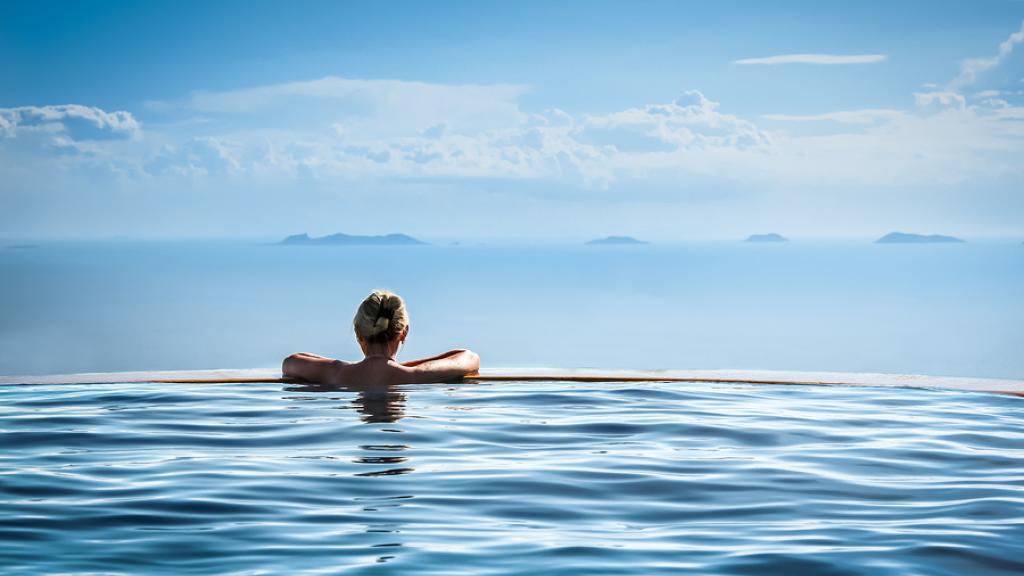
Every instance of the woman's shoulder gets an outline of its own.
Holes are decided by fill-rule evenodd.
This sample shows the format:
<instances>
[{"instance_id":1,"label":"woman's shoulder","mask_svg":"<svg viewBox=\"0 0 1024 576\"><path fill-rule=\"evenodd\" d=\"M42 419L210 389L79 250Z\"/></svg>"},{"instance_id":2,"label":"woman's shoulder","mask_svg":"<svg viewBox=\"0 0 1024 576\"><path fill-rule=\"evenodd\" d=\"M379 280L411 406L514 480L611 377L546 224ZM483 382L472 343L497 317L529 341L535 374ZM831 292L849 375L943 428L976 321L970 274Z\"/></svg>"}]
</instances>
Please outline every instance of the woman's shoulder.
<instances>
[{"instance_id":1,"label":"woman's shoulder","mask_svg":"<svg viewBox=\"0 0 1024 576\"><path fill-rule=\"evenodd\" d=\"M351 362L340 360L336 360L329 365L324 367L322 378L324 384L338 385L343 384L351 384L358 376L360 372L360 362Z\"/></svg>"}]
</instances>

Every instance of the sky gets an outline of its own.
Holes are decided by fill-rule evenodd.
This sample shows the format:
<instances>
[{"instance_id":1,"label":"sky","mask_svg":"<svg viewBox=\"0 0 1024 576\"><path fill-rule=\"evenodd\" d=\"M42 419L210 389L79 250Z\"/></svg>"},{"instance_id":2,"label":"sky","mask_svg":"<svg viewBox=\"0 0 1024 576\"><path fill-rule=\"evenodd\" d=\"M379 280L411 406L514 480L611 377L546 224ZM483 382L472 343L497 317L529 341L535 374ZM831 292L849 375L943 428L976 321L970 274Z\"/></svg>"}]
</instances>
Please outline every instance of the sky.
<instances>
[{"instance_id":1,"label":"sky","mask_svg":"<svg viewBox=\"0 0 1024 576\"><path fill-rule=\"evenodd\" d=\"M273 237L303 232L373 234L401 232L425 238L585 238L621 233L651 240L725 239L772 231L796 237L874 237L893 230L979 237L1024 237L1024 2L1017 0L862 2L372 2L41 2L0 2L0 239L147 237Z\"/></svg>"}]
</instances>

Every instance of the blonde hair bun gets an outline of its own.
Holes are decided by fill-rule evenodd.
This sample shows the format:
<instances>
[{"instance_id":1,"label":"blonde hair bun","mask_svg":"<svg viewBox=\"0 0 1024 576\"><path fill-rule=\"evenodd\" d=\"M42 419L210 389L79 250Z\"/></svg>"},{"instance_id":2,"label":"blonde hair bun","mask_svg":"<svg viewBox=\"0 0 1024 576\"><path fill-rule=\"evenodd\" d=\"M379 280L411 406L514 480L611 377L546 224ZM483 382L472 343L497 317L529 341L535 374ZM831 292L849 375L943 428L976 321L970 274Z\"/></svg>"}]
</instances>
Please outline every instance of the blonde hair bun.
<instances>
[{"instance_id":1,"label":"blonde hair bun","mask_svg":"<svg viewBox=\"0 0 1024 576\"><path fill-rule=\"evenodd\" d=\"M408 325L408 318L402 298L396 294L385 290L376 290L364 299L357 310L353 323L354 328L357 338L371 342L386 342L396 339Z\"/></svg>"},{"instance_id":2,"label":"blonde hair bun","mask_svg":"<svg viewBox=\"0 0 1024 576\"><path fill-rule=\"evenodd\" d=\"M378 317L371 331L373 335L379 334L385 332L390 324L390 319L383 317Z\"/></svg>"}]
</instances>

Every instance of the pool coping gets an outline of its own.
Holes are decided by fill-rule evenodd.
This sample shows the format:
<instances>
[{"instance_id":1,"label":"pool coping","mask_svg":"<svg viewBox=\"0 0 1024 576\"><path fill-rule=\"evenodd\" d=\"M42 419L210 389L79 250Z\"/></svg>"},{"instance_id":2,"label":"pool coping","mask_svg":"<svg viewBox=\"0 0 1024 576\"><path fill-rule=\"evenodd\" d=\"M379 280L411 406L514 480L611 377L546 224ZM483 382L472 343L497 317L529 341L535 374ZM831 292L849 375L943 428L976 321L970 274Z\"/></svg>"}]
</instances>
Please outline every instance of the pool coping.
<instances>
[{"instance_id":1,"label":"pool coping","mask_svg":"<svg viewBox=\"0 0 1024 576\"><path fill-rule=\"evenodd\" d=\"M610 370L590 368L489 368L476 375L465 378L466 382L513 382L517 381L586 382L650 382L731 383L765 385L817 385L939 389L1007 394L1024 396L1024 380L899 374L798 371L740 370ZM217 369L212 370L137 371L46 375L0 376L0 385L112 384L141 382L194 384L299 382L295 379L283 378L277 369Z\"/></svg>"}]
</instances>

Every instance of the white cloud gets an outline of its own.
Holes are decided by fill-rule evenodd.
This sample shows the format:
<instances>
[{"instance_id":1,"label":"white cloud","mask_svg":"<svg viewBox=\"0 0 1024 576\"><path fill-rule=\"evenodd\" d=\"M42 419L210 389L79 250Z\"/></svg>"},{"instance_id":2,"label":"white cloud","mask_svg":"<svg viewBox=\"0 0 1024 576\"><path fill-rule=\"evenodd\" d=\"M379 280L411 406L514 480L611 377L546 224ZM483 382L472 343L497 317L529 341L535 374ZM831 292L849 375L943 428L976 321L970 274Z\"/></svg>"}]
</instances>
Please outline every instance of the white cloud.
<instances>
[{"instance_id":1,"label":"white cloud","mask_svg":"<svg viewBox=\"0 0 1024 576\"><path fill-rule=\"evenodd\" d=\"M602 114L571 115L557 109L529 115L513 96L525 90L480 86L468 89L387 81L387 87L371 84L383 100L363 107L368 121L339 120L336 109L323 103L352 103L341 87L369 85L331 79L205 95L193 108L190 100L183 113L202 113L203 122L152 124L143 137L132 114L80 107L4 110L0 130L25 135L36 132L37 140L25 139L22 151L43 163L52 154L65 170L79 166L105 167L120 178L144 178L151 184L166 178L254 180L269 179L311 179L319 182L444 179L498 179L555 183L564 190L602 189L637 181L652 186L695 179L748 187L762 182L867 184L884 186L889 182L952 182L964 177L1020 171L1009 159L1012 151L1024 149L1019 126L1024 110L988 99L971 104L957 92L939 91L914 94L916 107L910 110L868 109L809 115L766 115L769 120L793 123L835 123L834 133L805 135L773 132L735 114L722 113L720 104L693 90L673 102L649 104ZM77 140L65 124L71 116L88 118L88 125L119 133L140 134L136 140ZM416 114L396 121L388 116L414 104L416 94L445 94L460 101L460 110L451 112L440 102L429 103ZM464 111L494 110L498 113L477 124ZM272 120L301 110L301 122L286 126ZM27 147L46 142L33 154Z\"/></svg>"},{"instance_id":2,"label":"white cloud","mask_svg":"<svg viewBox=\"0 0 1024 576\"><path fill-rule=\"evenodd\" d=\"M1020 29L1013 33L999 45L997 53L993 56L985 58L970 58L962 61L960 72L949 84L950 88L956 90L975 83L979 75L1000 65L1013 51L1016 45L1024 42L1024 22L1022 22Z\"/></svg>"},{"instance_id":3,"label":"white cloud","mask_svg":"<svg viewBox=\"0 0 1024 576\"><path fill-rule=\"evenodd\" d=\"M764 118L775 121L796 122L835 122L845 124L873 124L884 121L889 121L901 118L906 114L902 111L891 109L860 109L862 110L841 111L812 115L767 114Z\"/></svg>"},{"instance_id":4,"label":"white cloud","mask_svg":"<svg viewBox=\"0 0 1024 576\"><path fill-rule=\"evenodd\" d=\"M148 174L157 175L168 173L181 176L200 177L228 174L236 174L242 172L242 157L245 152L244 146L238 142L210 137L200 137L178 144L167 144L144 160L144 169Z\"/></svg>"},{"instance_id":5,"label":"white cloud","mask_svg":"<svg viewBox=\"0 0 1024 576\"><path fill-rule=\"evenodd\" d=\"M770 147L770 137L750 122L718 111L718 104L691 90L674 102L650 105L605 114L574 117L556 108L532 115L521 111L518 100L528 89L520 86L437 85L414 82L339 79L331 77L317 80L252 88L222 93L197 93L178 109L203 115L203 123L188 122L181 137L164 144L146 164L146 170L172 173L174 161L181 165L178 173L195 176L274 171L323 179L438 178L489 178L570 181L586 187L606 187L619 175L633 172L631 165L647 167L653 163L640 158L647 152L671 153L681 150L749 149ZM232 160L224 170L221 155L199 154L211 141L234 141ZM206 144L200 147L195 130L204 130ZM157 106L164 114L169 106Z\"/></svg>"},{"instance_id":6,"label":"white cloud","mask_svg":"<svg viewBox=\"0 0 1024 576\"><path fill-rule=\"evenodd\" d=\"M1024 26L1016 32L1000 45L998 54L992 58L965 60L958 76L943 89L936 84L925 84L926 91L913 94L914 107L907 110L851 110L812 115L768 114L765 119L794 123L822 121L860 125L857 132L839 129L824 134L776 135L778 153L766 171L774 171L789 182L843 182L880 188L911 185L934 186L982 185L987 182L1005 181L1009 178L1019 181L1024 175L1024 167L1018 160L1024 153L1024 108L997 97L1006 94L995 89L976 92L970 100L959 89L976 80L978 74L998 66L1024 38Z\"/></svg>"},{"instance_id":7,"label":"white cloud","mask_svg":"<svg viewBox=\"0 0 1024 576\"><path fill-rule=\"evenodd\" d=\"M733 61L734 64L745 65L771 65L794 64L830 65L868 64L881 62L887 60L887 55L881 54L849 55L815 54L787 54L766 57L748 58Z\"/></svg>"},{"instance_id":8,"label":"white cloud","mask_svg":"<svg viewBox=\"0 0 1024 576\"><path fill-rule=\"evenodd\" d=\"M928 101L927 106L894 118L888 122L869 126L859 133L844 132L778 139L782 153L776 160L779 173L788 173L787 181L847 183L881 189L897 186L956 186L964 184L978 186L1005 178L1022 179L1024 168L1015 158L1024 153L1024 125L1012 119L1012 115L1024 112L1022 108L1000 109L977 106L960 107L958 102L941 103L940 99Z\"/></svg>"},{"instance_id":9,"label":"white cloud","mask_svg":"<svg viewBox=\"0 0 1024 576\"><path fill-rule=\"evenodd\" d=\"M958 93L950 91L937 91L933 92L914 93L915 105L920 108L935 107L938 109L950 108L954 108L962 110L966 108L966 98L962 95Z\"/></svg>"},{"instance_id":10,"label":"white cloud","mask_svg":"<svg viewBox=\"0 0 1024 576\"><path fill-rule=\"evenodd\" d=\"M398 80L354 79L329 76L320 79L263 86L223 92L195 92L186 103L179 105L191 112L215 118L226 124L254 124L287 128L334 125L334 131L341 130L351 136L395 136L415 134L441 124L454 131L499 128L524 121L526 116L519 110L519 99L528 90L526 86L507 84L481 85L454 85ZM166 103L150 103L155 110L174 108Z\"/></svg>"},{"instance_id":11,"label":"white cloud","mask_svg":"<svg viewBox=\"0 0 1024 576\"><path fill-rule=\"evenodd\" d=\"M586 116L583 125L575 133L576 138L585 142L597 141L623 151L628 151L633 148L660 150L718 147L745 149L770 145L770 138L752 123L734 116L718 112L718 103L708 100L700 91L692 90L686 92L683 97L669 104L654 104L599 116Z\"/></svg>"},{"instance_id":12,"label":"white cloud","mask_svg":"<svg viewBox=\"0 0 1024 576\"><path fill-rule=\"evenodd\" d=\"M161 206L190 203L206 207L221 201L229 212L241 206L255 216L261 204L270 216L293 195L305 195L309 206L382 190L403 202L427 201L411 191L429 187L448 198L485 203L490 190L501 189L502 199L532 195L539 203L589 195L624 200L632 195L670 199L675 206L717 201L729 194L766 199L771 194L779 206L826 201L813 197L821 189L879 196L898 187L980 187L988 183L1020 183L1024 177L1024 109L979 96L968 99L956 91L933 90L916 94L906 109L863 109L808 115L766 115L767 120L789 123L782 130L733 113L698 91L688 91L676 100L642 104L598 114L571 114L555 108L531 114L520 107L525 86L450 86L398 81L367 81L330 78L219 93L200 93L183 102L151 107L144 134L132 114L82 107L0 109L0 200L13 189L49 190L48 194L108 194L112 202L162 202ZM87 139L86 128L120 137Z\"/></svg>"},{"instance_id":13,"label":"white cloud","mask_svg":"<svg viewBox=\"0 0 1024 576\"><path fill-rule=\"evenodd\" d=\"M16 121L10 110L6 109L0 109L0 135L7 137L13 137L15 133Z\"/></svg>"},{"instance_id":14,"label":"white cloud","mask_svg":"<svg viewBox=\"0 0 1024 576\"><path fill-rule=\"evenodd\" d=\"M124 111L107 112L99 108L74 104L47 106L31 106L11 108L0 108L0 130L6 137L16 137L19 131L47 132L77 141L84 140L97 140L115 137L136 137L141 133L141 127L132 114Z\"/></svg>"}]
</instances>

